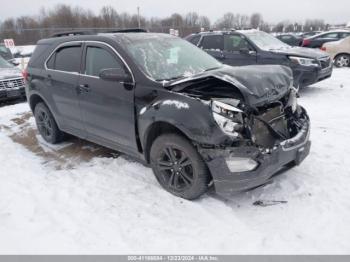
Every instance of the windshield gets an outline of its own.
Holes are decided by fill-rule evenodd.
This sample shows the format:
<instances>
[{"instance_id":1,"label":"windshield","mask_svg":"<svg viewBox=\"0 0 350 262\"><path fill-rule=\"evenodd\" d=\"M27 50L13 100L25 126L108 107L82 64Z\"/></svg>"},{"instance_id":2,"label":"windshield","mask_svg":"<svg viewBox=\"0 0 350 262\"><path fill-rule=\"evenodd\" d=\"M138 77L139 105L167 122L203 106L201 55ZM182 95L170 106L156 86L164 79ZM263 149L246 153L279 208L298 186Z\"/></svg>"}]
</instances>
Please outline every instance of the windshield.
<instances>
[{"instance_id":1,"label":"windshield","mask_svg":"<svg viewBox=\"0 0 350 262\"><path fill-rule=\"evenodd\" d=\"M249 39L257 45L260 49L267 50L276 50L289 49L291 46L288 45L271 35L267 33L260 31L256 31L254 32L250 32L244 33Z\"/></svg>"},{"instance_id":2,"label":"windshield","mask_svg":"<svg viewBox=\"0 0 350 262\"><path fill-rule=\"evenodd\" d=\"M0 68L11 68L14 66L12 65L3 58L0 56Z\"/></svg>"},{"instance_id":3,"label":"windshield","mask_svg":"<svg viewBox=\"0 0 350 262\"><path fill-rule=\"evenodd\" d=\"M143 72L153 79L157 81L177 79L197 74L201 72L218 68L222 66L222 64L206 53L192 44L179 38L161 36L157 35L153 37L132 39L125 46L128 52L136 62Z\"/></svg>"},{"instance_id":4,"label":"windshield","mask_svg":"<svg viewBox=\"0 0 350 262\"><path fill-rule=\"evenodd\" d=\"M12 54L10 50L4 46L2 45L0 45L0 56L6 59L12 59Z\"/></svg>"}]
</instances>

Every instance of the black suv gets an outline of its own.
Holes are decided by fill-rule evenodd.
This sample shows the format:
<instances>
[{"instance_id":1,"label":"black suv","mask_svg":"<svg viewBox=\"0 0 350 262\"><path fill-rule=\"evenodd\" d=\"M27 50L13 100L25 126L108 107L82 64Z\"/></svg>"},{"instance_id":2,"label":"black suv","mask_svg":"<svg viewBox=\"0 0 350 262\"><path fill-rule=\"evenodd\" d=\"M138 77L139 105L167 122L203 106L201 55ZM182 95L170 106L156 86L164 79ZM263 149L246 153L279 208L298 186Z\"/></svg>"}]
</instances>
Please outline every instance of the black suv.
<instances>
[{"instance_id":1,"label":"black suv","mask_svg":"<svg viewBox=\"0 0 350 262\"><path fill-rule=\"evenodd\" d=\"M323 51L300 47L292 47L284 43L271 35L261 31L255 30L239 30L235 31L222 31L204 32L191 35L185 38L195 45L201 48L214 57L223 63L233 66L251 65L258 64L275 64L288 66L292 69L294 78L294 85L297 89L300 87L305 87L312 84L330 77L332 73L332 62L330 56Z\"/></svg>"},{"instance_id":2,"label":"black suv","mask_svg":"<svg viewBox=\"0 0 350 262\"><path fill-rule=\"evenodd\" d=\"M164 34L146 33L114 33L110 34L58 37L39 41L29 63L26 75L26 90L29 103L34 114L39 131L45 140L51 143L59 143L64 137L64 133L69 133L130 155L151 166L159 183L170 193L188 199L197 198L207 190L208 186L213 184L219 195L252 188L265 183L282 167L300 163L309 154L309 119L305 110L297 104L295 91L292 85L292 73L289 68L280 66L266 66L231 67L223 65L200 49L179 38Z\"/></svg>"}]
</instances>

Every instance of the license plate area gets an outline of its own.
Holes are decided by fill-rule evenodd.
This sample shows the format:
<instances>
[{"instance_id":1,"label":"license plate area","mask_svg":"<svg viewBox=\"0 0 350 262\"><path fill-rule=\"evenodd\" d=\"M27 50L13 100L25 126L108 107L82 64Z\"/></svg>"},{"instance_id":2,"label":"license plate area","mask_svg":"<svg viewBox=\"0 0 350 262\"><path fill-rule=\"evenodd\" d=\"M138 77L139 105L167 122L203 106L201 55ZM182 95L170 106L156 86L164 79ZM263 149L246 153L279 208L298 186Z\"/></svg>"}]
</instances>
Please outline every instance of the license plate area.
<instances>
[{"instance_id":1,"label":"license plate area","mask_svg":"<svg viewBox=\"0 0 350 262\"><path fill-rule=\"evenodd\" d=\"M17 97L21 95L21 94L20 90L9 90L11 91L7 91L7 97L9 98L13 97Z\"/></svg>"}]
</instances>

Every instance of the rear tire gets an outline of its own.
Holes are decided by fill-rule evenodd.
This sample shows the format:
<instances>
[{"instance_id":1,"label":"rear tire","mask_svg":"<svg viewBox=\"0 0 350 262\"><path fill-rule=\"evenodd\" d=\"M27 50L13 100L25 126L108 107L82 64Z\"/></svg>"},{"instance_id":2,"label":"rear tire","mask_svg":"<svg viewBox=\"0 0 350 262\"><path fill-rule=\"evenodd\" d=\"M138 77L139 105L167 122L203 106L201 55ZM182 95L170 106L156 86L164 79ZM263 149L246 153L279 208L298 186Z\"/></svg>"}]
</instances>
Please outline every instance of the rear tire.
<instances>
[{"instance_id":1,"label":"rear tire","mask_svg":"<svg viewBox=\"0 0 350 262\"><path fill-rule=\"evenodd\" d=\"M174 195L190 200L198 198L207 191L210 180L210 176L208 168L195 148L188 140L181 136L174 134L165 134L158 137L152 145L150 155L151 165L156 178L163 188Z\"/></svg>"},{"instance_id":2,"label":"rear tire","mask_svg":"<svg viewBox=\"0 0 350 262\"><path fill-rule=\"evenodd\" d=\"M38 130L40 134L43 138L46 141L52 144L55 144L61 142L64 138L64 133L60 130L59 129L55 120L52 114L46 105L42 102L40 102L35 106L34 113L36 123Z\"/></svg>"},{"instance_id":3,"label":"rear tire","mask_svg":"<svg viewBox=\"0 0 350 262\"><path fill-rule=\"evenodd\" d=\"M334 61L334 65L337 67L349 67L350 65L350 55L345 54L341 54L337 56L336 57Z\"/></svg>"}]
</instances>

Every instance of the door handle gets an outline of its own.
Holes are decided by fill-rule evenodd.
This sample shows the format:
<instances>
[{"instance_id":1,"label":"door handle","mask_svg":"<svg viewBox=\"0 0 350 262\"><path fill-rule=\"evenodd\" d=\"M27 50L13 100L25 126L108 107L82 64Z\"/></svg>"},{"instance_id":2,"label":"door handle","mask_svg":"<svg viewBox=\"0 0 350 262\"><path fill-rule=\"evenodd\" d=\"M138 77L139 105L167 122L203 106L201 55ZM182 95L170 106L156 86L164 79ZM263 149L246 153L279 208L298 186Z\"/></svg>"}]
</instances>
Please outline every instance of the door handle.
<instances>
[{"instance_id":1,"label":"door handle","mask_svg":"<svg viewBox=\"0 0 350 262\"><path fill-rule=\"evenodd\" d=\"M85 92L89 92L90 90L90 88L88 84L81 84L80 86L79 84L78 90L79 88L79 93Z\"/></svg>"}]
</instances>

